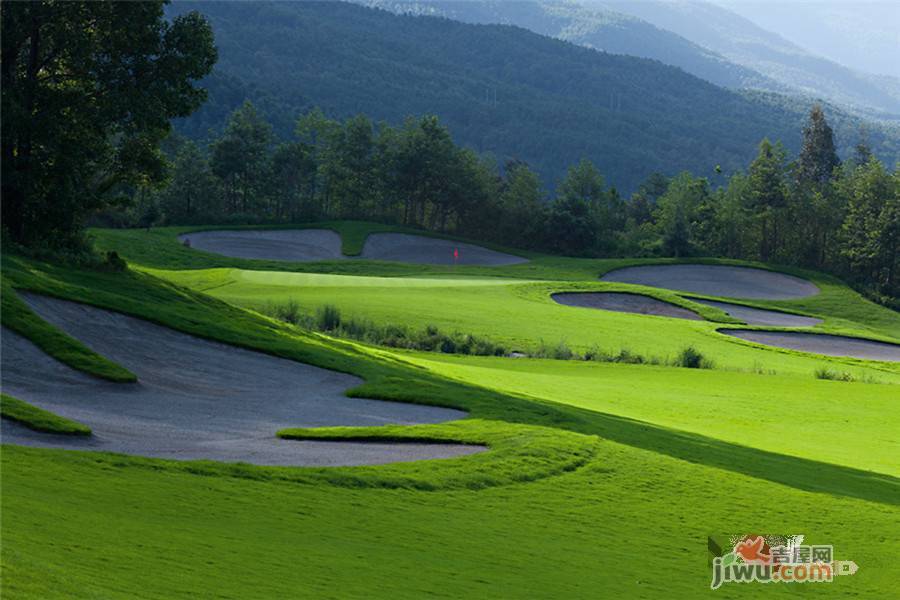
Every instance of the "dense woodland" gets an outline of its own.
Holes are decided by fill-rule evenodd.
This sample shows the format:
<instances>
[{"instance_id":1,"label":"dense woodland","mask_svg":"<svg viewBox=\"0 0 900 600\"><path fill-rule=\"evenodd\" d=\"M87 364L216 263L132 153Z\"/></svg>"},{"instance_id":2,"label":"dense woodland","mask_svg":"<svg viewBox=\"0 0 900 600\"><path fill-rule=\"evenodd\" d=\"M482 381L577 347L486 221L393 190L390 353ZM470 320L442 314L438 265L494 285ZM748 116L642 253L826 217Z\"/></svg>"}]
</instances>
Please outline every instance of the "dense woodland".
<instances>
[{"instance_id":1,"label":"dense woodland","mask_svg":"<svg viewBox=\"0 0 900 600\"><path fill-rule=\"evenodd\" d=\"M712 177L718 164L726 174L746 167L762 137L783 140L788 150L799 152L798 131L812 105L782 96L778 100L724 89L658 61L600 52L509 26L467 24L440 18L404 16L340 2L223 2L201 3L178 2L169 7L172 15L195 9L206 15L216 33L220 58L212 75L204 81L210 98L194 115L175 124L179 132L203 145L220 133L229 115L248 98L272 126L278 140L291 139L297 115L319 107L329 116L344 119L361 113L399 127L407 115L435 114L451 131L456 142L482 153L492 152L500 163L513 159L526 161L552 189L563 179L570 164L585 156L603 172L608 182L629 193L654 172L672 175L684 170ZM873 152L889 165L900 159L900 134L872 124L867 133ZM829 119L838 134L840 156L850 156L861 122L829 107Z\"/></svg>"},{"instance_id":2,"label":"dense woodland","mask_svg":"<svg viewBox=\"0 0 900 600\"><path fill-rule=\"evenodd\" d=\"M143 203L124 222L177 224L298 222L325 219L367 219L456 234L512 246L578 256L719 256L809 267L843 275L885 299L897 297L900 254L900 172L887 169L861 140L854 157L842 164L836 153L833 133L821 108L815 106L802 133L801 153L793 160L779 143L761 140L756 158L743 171L711 180L684 172L672 178L652 174L630 197L622 197L588 159L571 166L551 199L536 172L525 162L510 161L502 165L454 143L450 133L434 116L407 119L401 127L373 123L363 115L342 121L332 120L316 109L297 119L293 140L276 144L271 127L248 102L232 114L223 133L205 152L188 139L174 142L171 184L157 192L138 191Z\"/></svg>"}]
</instances>

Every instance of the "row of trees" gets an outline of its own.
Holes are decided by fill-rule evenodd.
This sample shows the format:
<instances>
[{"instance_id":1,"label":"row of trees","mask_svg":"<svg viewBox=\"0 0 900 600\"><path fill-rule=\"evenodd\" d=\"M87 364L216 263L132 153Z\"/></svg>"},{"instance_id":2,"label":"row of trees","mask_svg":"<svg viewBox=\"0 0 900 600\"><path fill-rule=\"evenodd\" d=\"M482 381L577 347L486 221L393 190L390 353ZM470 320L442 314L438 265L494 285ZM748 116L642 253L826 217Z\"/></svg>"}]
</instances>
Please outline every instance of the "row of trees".
<instances>
[{"instance_id":1,"label":"row of trees","mask_svg":"<svg viewBox=\"0 0 900 600\"><path fill-rule=\"evenodd\" d=\"M298 119L293 141L274 145L271 128L248 102L233 113L223 134L205 152L188 140L178 143L169 187L146 197L144 223L155 220L161 211L165 222L183 224L218 222L292 222L325 219L369 219L455 233L514 246L578 256L719 256L797 265L830 271L855 281L886 297L898 296L898 247L900 232L900 173L887 170L861 142L853 158L842 165L835 151L833 134L820 108L812 109L798 159L790 162L782 145L763 140L749 169L722 179L718 186L685 172L671 178L653 174L627 200L607 184L592 163L585 159L570 168L551 201L537 175L522 161L509 161L502 165L457 145L435 117L411 118L399 127L373 123L363 116L335 122L316 109Z\"/></svg>"}]
</instances>

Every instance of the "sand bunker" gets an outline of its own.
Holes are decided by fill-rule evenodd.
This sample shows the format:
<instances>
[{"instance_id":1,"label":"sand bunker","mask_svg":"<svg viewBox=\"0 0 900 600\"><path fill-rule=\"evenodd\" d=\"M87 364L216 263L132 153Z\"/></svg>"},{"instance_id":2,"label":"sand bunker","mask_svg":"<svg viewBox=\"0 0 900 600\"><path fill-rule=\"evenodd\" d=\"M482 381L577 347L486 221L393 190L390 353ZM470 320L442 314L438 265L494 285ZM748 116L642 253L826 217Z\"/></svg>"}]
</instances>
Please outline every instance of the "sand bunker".
<instances>
[{"instance_id":1,"label":"sand bunker","mask_svg":"<svg viewBox=\"0 0 900 600\"><path fill-rule=\"evenodd\" d=\"M791 314L782 312L766 310L728 303L692 298L692 301L709 306L721 309L728 314L750 325L763 325L785 327L811 327L821 323L822 319Z\"/></svg>"},{"instance_id":2,"label":"sand bunker","mask_svg":"<svg viewBox=\"0 0 900 600\"><path fill-rule=\"evenodd\" d=\"M351 258L342 254L340 236L332 230L312 229L296 230L239 230L206 231L190 233L179 236L180 241L189 240L192 248L237 258L309 262L322 260L367 259L419 264L500 266L528 262L525 258L487 249L476 245L417 235L389 233L375 233L368 236L360 256Z\"/></svg>"},{"instance_id":3,"label":"sand bunker","mask_svg":"<svg viewBox=\"0 0 900 600\"><path fill-rule=\"evenodd\" d=\"M528 262L525 258L491 250L475 245L447 240L415 235L391 233L374 233L369 235L364 245L361 257L368 259L422 264L451 265L455 264L468 265L501 266ZM457 257L453 258L456 250Z\"/></svg>"},{"instance_id":4,"label":"sand bunker","mask_svg":"<svg viewBox=\"0 0 900 600\"><path fill-rule=\"evenodd\" d=\"M606 310L611 311L670 317L694 320L703 320L700 316L689 310L648 296L626 293L600 292L576 292L574 293L558 293L551 296L553 300L563 305Z\"/></svg>"},{"instance_id":5,"label":"sand bunker","mask_svg":"<svg viewBox=\"0 0 900 600\"><path fill-rule=\"evenodd\" d=\"M605 281L631 283L708 295L739 298L780 300L805 297L819 293L818 288L810 282L793 276L754 268L716 265L649 265L618 269L605 274L601 279Z\"/></svg>"},{"instance_id":6,"label":"sand bunker","mask_svg":"<svg viewBox=\"0 0 900 600\"><path fill-rule=\"evenodd\" d=\"M192 248L237 258L294 261L301 262L342 259L340 236L335 231L319 229L303 229L301 230L240 230L204 231L185 234L178 236L181 241L188 239Z\"/></svg>"},{"instance_id":7,"label":"sand bunker","mask_svg":"<svg viewBox=\"0 0 900 600\"><path fill-rule=\"evenodd\" d=\"M883 361L900 362L900 345L842 336L796 332L781 332L722 329L721 333L762 344L832 356L850 357Z\"/></svg>"},{"instance_id":8,"label":"sand bunker","mask_svg":"<svg viewBox=\"0 0 900 600\"><path fill-rule=\"evenodd\" d=\"M2 332L2 379L6 393L91 427L95 435L82 439L34 432L4 419L2 426L3 443L115 452L171 459L206 459L270 465L358 465L459 456L481 451L484 447L452 444L326 442L281 440L273 436L277 430L288 427L437 423L466 417L466 413L452 409L345 397L343 391L362 382L355 377L194 337L127 316L79 304L38 296L22 296L39 314L100 353L130 369L140 380L135 384L105 382L72 369L45 354L24 337L4 328Z\"/></svg>"}]
</instances>

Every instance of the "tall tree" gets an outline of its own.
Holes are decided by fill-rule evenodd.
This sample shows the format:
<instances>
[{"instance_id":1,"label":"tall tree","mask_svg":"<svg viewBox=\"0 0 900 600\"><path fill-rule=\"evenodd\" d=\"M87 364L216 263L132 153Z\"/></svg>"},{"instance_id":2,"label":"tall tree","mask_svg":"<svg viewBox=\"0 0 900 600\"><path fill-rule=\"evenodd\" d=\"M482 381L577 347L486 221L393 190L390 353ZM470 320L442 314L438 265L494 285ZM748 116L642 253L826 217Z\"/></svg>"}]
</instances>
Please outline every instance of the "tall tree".
<instances>
[{"instance_id":1,"label":"tall tree","mask_svg":"<svg viewBox=\"0 0 900 600\"><path fill-rule=\"evenodd\" d=\"M85 216L107 204L121 186L153 185L165 179L165 163L158 149L160 141L168 134L170 118L187 116L205 100L205 91L194 86L196 81L208 74L217 58L210 26L198 13L189 13L168 22L164 19L162 1L130 2L59 2L48 0L29 2L9 2L2 5L2 52L0 58L2 77L2 215L4 226L16 242L74 243Z\"/></svg>"},{"instance_id":2,"label":"tall tree","mask_svg":"<svg viewBox=\"0 0 900 600\"><path fill-rule=\"evenodd\" d=\"M495 221L500 241L514 246L523 247L533 246L539 239L538 233L544 214L544 201L541 183L537 174L523 162L508 164L500 198L500 209L502 217Z\"/></svg>"},{"instance_id":3,"label":"tall tree","mask_svg":"<svg viewBox=\"0 0 900 600\"><path fill-rule=\"evenodd\" d=\"M228 207L232 213L249 214L254 208L258 208L268 183L270 164L269 150L273 139L271 126L259 116L252 104L248 100L231 114L223 136L213 142L211 166L215 174L223 181Z\"/></svg>"},{"instance_id":4,"label":"tall tree","mask_svg":"<svg viewBox=\"0 0 900 600\"><path fill-rule=\"evenodd\" d=\"M855 279L868 283L883 293L894 297L898 297L898 273L900 269L900 170L890 175L876 158L860 166L839 182L840 190L849 200L848 213L841 232L842 239L841 252L849 261L852 275Z\"/></svg>"},{"instance_id":5,"label":"tall tree","mask_svg":"<svg viewBox=\"0 0 900 600\"><path fill-rule=\"evenodd\" d=\"M758 258L763 261L770 261L778 251L787 202L787 193L785 175L785 153L780 144L773 145L767 138L760 143L758 155L751 164L749 171L749 193L753 211L759 224L759 249Z\"/></svg>"},{"instance_id":6,"label":"tall tree","mask_svg":"<svg viewBox=\"0 0 900 600\"><path fill-rule=\"evenodd\" d=\"M578 164L569 168L567 175L557 190L557 197L551 208L548 224L548 241L551 246L566 254L575 255L587 255L596 251L598 244L598 230L606 214L606 200L605 183L601 175L589 160L583 158Z\"/></svg>"},{"instance_id":7,"label":"tall tree","mask_svg":"<svg viewBox=\"0 0 900 600\"><path fill-rule=\"evenodd\" d=\"M797 167L797 177L800 182L815 184L822 184L828 182L832 177L835 169L840 163L835 147L833 132L826 120L824 113L820 105L816 104L812 108L806 125L803 130L803 139Z\"/></svg>"},{"instance_id":8,"label":"tall tree","mask_svg":"<svg viewBox=\"0 0 900 600\"><path fill-rule=\"evenodd\" d=\"M655 217L660 230L663 253L669 256L679 257L689 255L695 249L698 224L698 212L706 203L708 195L708 184L706 179L693 177L690 173L684 172L672 179L666 191L659 199Z\"/></svg>"},{"instance_id":9,"label":"tall tree","mask_svg":"<svg viewBox=\"0 0 900 600\"><path fill-rule=\"evenodd\" d=\"M205 219L214 218L222 213L220 203L221 193L219 182L213 174L206 158L193 141L185 141L176 154L170 183L160 194L160 203L167 222L183 224L197 223Z\"/></svg>"}]
</instances>

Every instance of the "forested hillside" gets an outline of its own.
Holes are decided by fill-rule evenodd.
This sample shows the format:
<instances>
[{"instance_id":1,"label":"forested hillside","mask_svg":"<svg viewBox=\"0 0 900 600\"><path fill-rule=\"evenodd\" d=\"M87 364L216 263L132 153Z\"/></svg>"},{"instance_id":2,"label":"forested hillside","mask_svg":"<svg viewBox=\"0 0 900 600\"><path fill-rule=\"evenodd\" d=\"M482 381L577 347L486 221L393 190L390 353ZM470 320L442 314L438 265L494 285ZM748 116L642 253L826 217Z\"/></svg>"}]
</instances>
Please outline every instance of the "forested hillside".
<instances>
[{"instance_id":1,"label":"forested hillside","mask_svg":"<svg viewBox=\"0 0 900 600\"><path fill-rule=\"evenodd\" d=\"M655 61L602 53L506 26L478 26L437 18L401 16L344 3L177 3L169 9L172 15L196 9L208 16L216 34L220 59L209 81L209 103L178 127L183 133L202 141L221 128L228 114L249 98L282 138L291 135L297 115L317 105L334 118L361 113L397 124L408 115L437 114L459 141L480 152L492 152L500 162L514 157L530 163L551 187L560 180L566 167L583 157L592 160L612 184L628 192L653 172L712 174L718 164L726 173L740 169L751 159L762 136L784 140L789 150L797 151L803 111L760 102L725 90ZM892 164L898 155L896 141L873 129L868 139L876 153ZM845 152L856 143L856 131L837 130L839 150Z\"/></svg>"},{"instance_id":2,"label":"forested hillside","mask_svg":"<svg viewBox=\"0 0 900 600\"><path fill-rule=\"evenodd\" d=\"M777 83L752 70L729 61L723 57L676 34L629 15L576 2L561 1L433 0L354 0L363 5L385 9L395 13L439 16L470 23L515 25L543 35L557 38L606 52L653 59L682 69L702 79L729 88L758 88L770 90L788 91L789 87Z\"/></svg>"}]
</instances>

